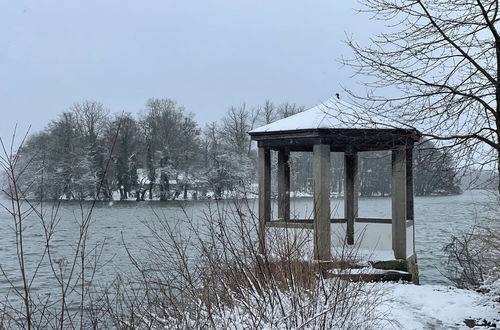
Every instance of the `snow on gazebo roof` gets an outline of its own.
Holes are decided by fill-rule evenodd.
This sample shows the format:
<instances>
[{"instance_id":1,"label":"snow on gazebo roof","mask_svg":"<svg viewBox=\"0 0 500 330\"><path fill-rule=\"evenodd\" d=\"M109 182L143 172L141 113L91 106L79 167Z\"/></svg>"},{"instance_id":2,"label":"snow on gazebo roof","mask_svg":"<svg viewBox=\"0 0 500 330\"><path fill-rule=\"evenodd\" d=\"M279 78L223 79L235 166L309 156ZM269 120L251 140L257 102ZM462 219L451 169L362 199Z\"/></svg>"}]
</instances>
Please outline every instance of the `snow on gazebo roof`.
<instances>
[{"instance_id":1,"label":"snow on gazebo roof","mask_svg":"<svg viewBox=\"0 0 500 330\"><path fill-rule=\"evenodd\" d=\"M260 135L264 135L267 133L274 133L295 131L328 129L332 130L369 130L378 129L383 130L412 131L420 135L417 128L382 116L371 113L365 109L361 109L354 105L343 101L337 97L333 97L322 103L306 110L291 116L254 129L248 132L251 136Z\"/></svg>"},{"instance_id":2,"label":"snow on gazebo roof","mask_svg":"<svg viewBox=\"0 0 500 330\"><path fill-rule=\"evenodd\" d=\"M332 98L316 106L291 116L252 130L248 132L253 140L259 141L259 146L274 147L287 147L297 151L310 151L313 145L321 143L330 144L332 150L346 150L346 148L356 148L361 151L365 150L383 150L390 149L397 145L405 145L412 144L420 139L421 133L416 129L397 122L393 122L387 118L375 118L367 112L337 98Z\"/></svg>"},{"instance_id":3,"label":"snow on gazebo roof","mask_svg":"<svg viewBox=\"0 0 500 330\"><path fill-rule=\"evenodd\" d=\"M330 98L330 99L320 104L309 109L286 118L274 122L252 130L248 134L254 134L270 132L301 130L330 129L340 129L344 128L355 129L375 128L364 124L352 124L349 120L349 124L347 124L347 117L346 121L340 120L338 116L346 116L346 114L353 114L354 106L337 98Z\"/></svg>"}]
</instances>

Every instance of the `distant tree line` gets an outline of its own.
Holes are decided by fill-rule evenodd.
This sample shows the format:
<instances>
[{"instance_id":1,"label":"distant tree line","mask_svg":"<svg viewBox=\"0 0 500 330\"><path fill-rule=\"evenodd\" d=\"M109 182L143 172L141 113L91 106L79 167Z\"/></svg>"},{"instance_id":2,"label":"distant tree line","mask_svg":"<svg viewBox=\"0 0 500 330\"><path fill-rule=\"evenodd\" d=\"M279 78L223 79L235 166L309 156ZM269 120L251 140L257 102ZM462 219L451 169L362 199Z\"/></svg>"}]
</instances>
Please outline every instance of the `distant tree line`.
<instances>
[{"instance_id":1,"label":"distant tree line","mask_svg":"<svg viewBox=\"0 0 500 330\"><path fill-rule=\"evenodd\" d=\"M55 199L83 199L96 197L101 200L124 199L134 198L139 201L153 198L163 200L208 197L219 198L241 192L255 190L256 174L256 153L247 132L253 128L303 111L304 107L288 103L276 105L267 100L262 106L248 107L244 104L236 107L231 107L220 121L211 123L201 128L192 115L173 99L149 99L143 111L137 117L129 113L112 114L100 102L88 101L75 104L48 125L45 129L30 136L21 151L21 158L25 165L25 187L34 198ZM449 194L459 193L457 176L452 158L429 143L425 143L415 151L415 191L416 195ZM390 152L359 153L360 192L362 196L381 196L390 194ZM311 156L305 153L292 153L292 188L298 192L312 193ZM332 153L332 191L342 194L343 182L343 154Z\"/></svg>"}]
</instances>

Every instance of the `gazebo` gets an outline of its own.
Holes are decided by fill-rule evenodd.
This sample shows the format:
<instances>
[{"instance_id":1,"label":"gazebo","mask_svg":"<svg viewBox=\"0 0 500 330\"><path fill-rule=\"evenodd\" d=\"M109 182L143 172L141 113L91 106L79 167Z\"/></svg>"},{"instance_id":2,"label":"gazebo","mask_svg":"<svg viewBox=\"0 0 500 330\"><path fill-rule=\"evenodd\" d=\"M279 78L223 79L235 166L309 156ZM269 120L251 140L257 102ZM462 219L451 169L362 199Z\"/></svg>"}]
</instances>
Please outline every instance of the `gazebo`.
<instances>
[{"instance_id":1,"label":"gazebo","mask_svg":"<svg viewBox=\"0 0 500 330\"><path fill-rule=\"evenodd\" d=\"M258 142L259 241L261 252L265 250L265 239L266 227L313 228L313 248L314 258L322 263L332 260L331 226L336 223L343 223L346 227L345 242L350 245L355 244L355 224L385 224L392 227L390 234L392 241L391 247L394 255L393 261L404 264L407 271L413 275L413 280L418 282L418 275L414 245L414 222L412 150L421 135L416 129L400 128L394 125L379 127L362 123L354 123L344 116L350 113L354 106L333 97L326 102L302 112L255 129L249 132L252 139ZM390 219L372 218L358 218L359 179L358 174L358 152L392 150L392 179L391 183L392 215ZM313 152L312 168L314 189L313 206L313 219L290 219L290 152ZM344 218L332 220L330 207L331 152L344 152ZM271 219L271 150L278 152L277 193L278 219Z\"/></svg>"}]
</instances>

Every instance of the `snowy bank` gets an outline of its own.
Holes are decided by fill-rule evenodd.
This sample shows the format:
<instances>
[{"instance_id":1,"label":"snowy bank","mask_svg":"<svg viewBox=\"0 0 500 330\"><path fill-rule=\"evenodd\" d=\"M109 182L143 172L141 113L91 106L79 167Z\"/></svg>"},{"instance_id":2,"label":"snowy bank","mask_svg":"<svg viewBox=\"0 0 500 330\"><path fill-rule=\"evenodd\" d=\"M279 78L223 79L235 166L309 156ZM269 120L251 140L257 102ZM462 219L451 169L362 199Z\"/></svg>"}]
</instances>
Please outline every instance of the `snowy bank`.
<instances>
[{"instance_id":1,"label":"snowy bank","mask_svg":"<svg viewBox=\"0 0 500 330\"><path fill-rule=\"evenodd\" d=\"M488 296L473 291L437 285L417 285L397 283L382 283L373 285L382 285L386 287L386 299L377 308L379 312L385 314L387 320L394 320L386 323L386 327L397 329L469 329L476 325L476 329L494 329L500 326L500 303L494 301Z\"/></svg>"}]
</instances>

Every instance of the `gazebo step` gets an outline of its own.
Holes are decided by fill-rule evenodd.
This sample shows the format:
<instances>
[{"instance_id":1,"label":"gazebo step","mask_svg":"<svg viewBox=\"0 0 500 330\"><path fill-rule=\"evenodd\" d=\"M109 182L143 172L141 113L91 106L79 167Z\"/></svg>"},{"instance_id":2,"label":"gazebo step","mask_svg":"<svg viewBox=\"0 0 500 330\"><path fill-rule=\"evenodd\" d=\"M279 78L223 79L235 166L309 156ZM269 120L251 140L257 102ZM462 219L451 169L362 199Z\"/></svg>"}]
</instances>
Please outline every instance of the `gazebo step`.
<instances>
[{"instance_id":1,"label":"gazebo step","mask_svg":"<svg viewBox=\"0 0 500 330\"><path fill-rule=\"evenodd\" d=\"M390 270L379 272L363 272L359 270L353 271L347 270L343 270L339 272L335 272L335 270L331 271L325 272L324 276L327 278L339 278L356 282L362 281L367 282L378 282L403 281L412 282L412 274L407 272L394 270Z\"/></svg>"},{"instance_id":2,"label":"gazebo step","mask_svg":"<svg viewBox=\"0 0 500 330\"><path fill-rule=\"evenodd\" d=\"M389 270L408 271L408 263L406 260L402 259L399 259L395 260L379 261L373 262L369 262L372 267L376 269L387 270Z\"/></svg>"}]
</instances>

